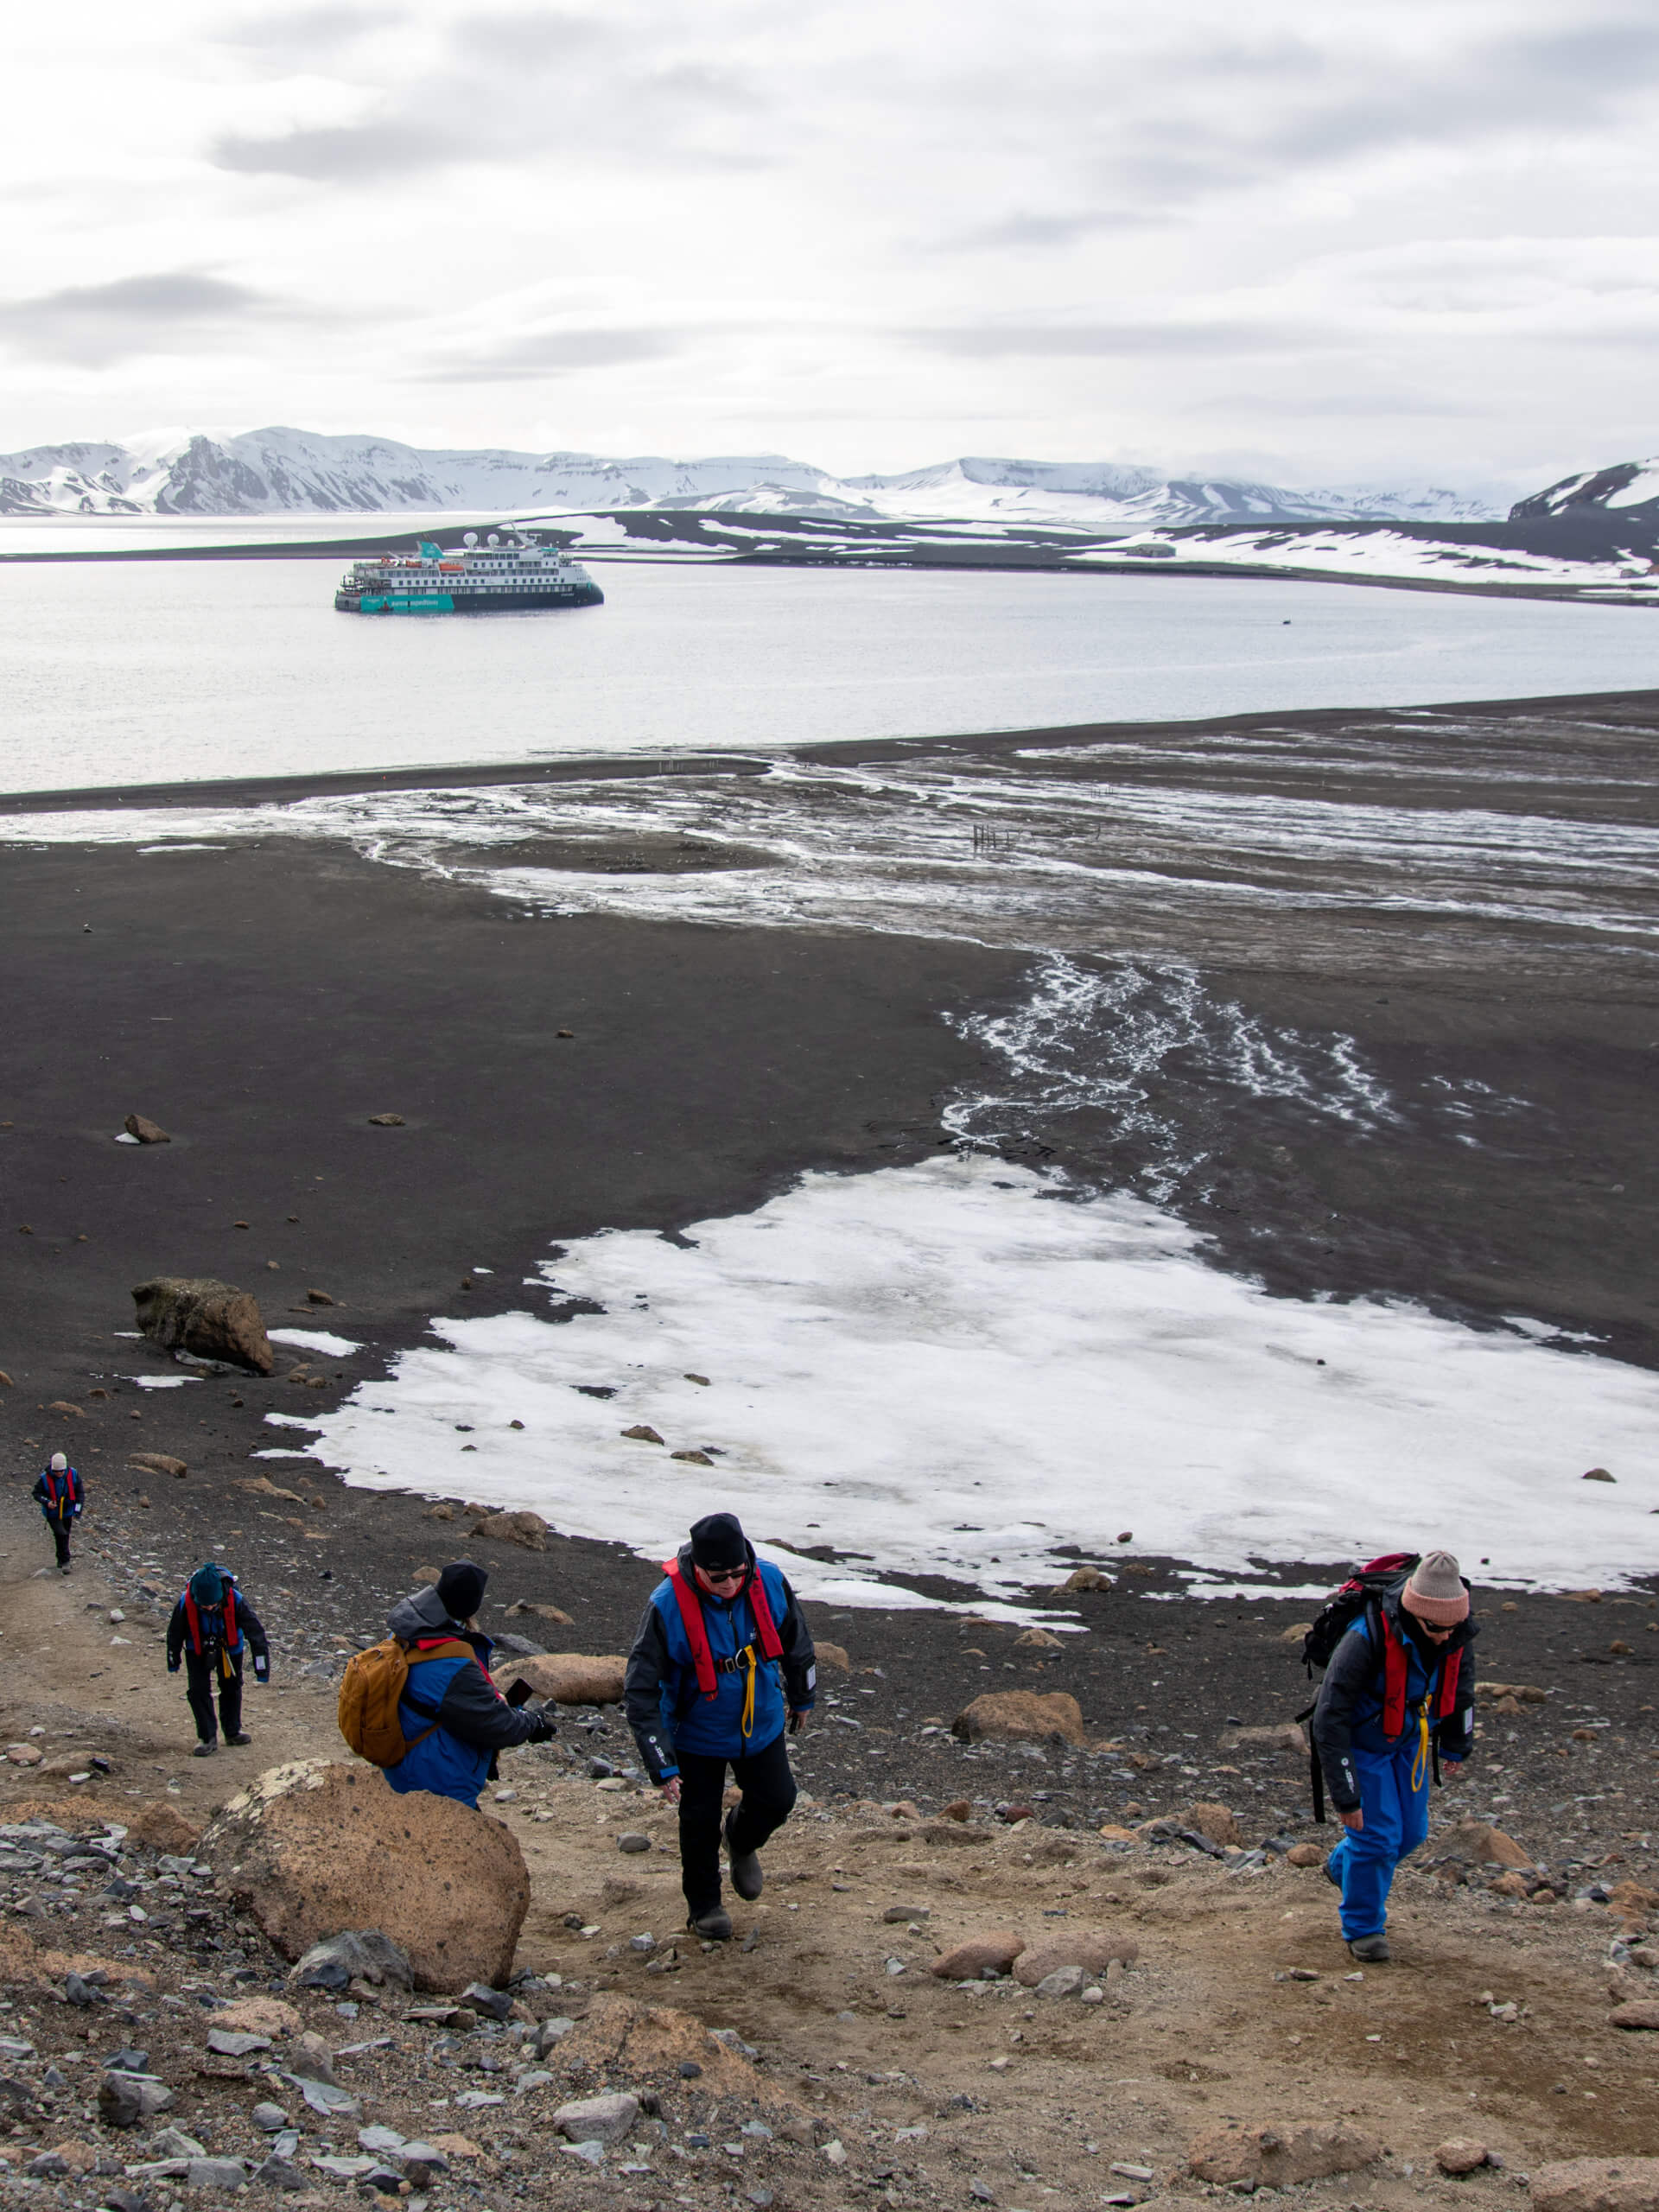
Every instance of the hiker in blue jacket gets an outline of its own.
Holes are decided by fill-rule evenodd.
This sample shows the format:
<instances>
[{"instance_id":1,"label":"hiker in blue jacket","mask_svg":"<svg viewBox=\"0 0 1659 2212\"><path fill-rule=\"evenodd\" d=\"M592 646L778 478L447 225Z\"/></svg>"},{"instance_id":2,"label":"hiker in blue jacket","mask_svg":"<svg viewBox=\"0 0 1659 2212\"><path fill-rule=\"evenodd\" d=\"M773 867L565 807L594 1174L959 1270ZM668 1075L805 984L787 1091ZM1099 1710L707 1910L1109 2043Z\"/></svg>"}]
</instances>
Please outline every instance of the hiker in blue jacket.
<instances>
[{"instance_id":1,"label":"hiker in blue jacket","mask_svg":"<svg viewBox=\"0 0 1659 2212\"><path fill-rule=\"evenodd\" d=\"M1433 1550L1358 1616L1336 1645L1311 1720L1313 1739L1330 1796L1346 1831L1326 1861L1326 1873L1342 1889L1341 1929L1353 1958L1365 1963L1386 1963L1391 1955L1386 1932L1388 1899L1395 1866L1427 1838L1430 1787L1435 1759L1456 1769L1472 1751L1475 1685L1470 1595L1452 1554Z\"/></svg>"},{"instance_id":2,"label":"hiker in blue jacket","mask_svg":"<svg viewBox=\"0 0 1659 2212\"><path fill-rule=\"evenodd\" d=\"M84 1487L81 1478L62 1452L54 1452L35 1484L32 1493L52 1534L56 1549L56 1564L62 1573L68 1573L71 1566L69 1540L70 1529L81 1514L84 1502Z\"/></svg>"},{"instance_id":3,"label":"hiker in blue jacket","mask_svg":"<svg viewBox=\"0 0 1659 2212\"><path fill-rule=\"evenodd\" d=\"M626 1715L652 1780L678 1810L683 1882L690 1929L710 1942L729 1940L733 1924L721 1901L720 1843L724 1837L734 1890L747 1902L759 1897L764 1883L758 1851L788 1817L797 1795L785 1737L800 1732L816 1699L816 1669L813 1641L795 1595L778 1567L759 1560L734 1516L721 1511L700 1519L648 1603L628 1660L625 1681ZM741 1793L741 1803L721 1820L728 1765Z\"/></svg>"},{"instance_id":4,"label":"hiker in blue jacket","mask_svg":"<svg viewBox=\"0 0 1659 2212\"><path fill-rule=\"evenodd\" d=\"M195 1571L175 1606L167 1633L167 1660L169 1674L185 1667L188 1699L199 1735L192 1757L214 1756L221 1730L227 1746L246 1746L252 1738L241 1728L245 1653L252 1653L256 1682L269 1681L270 1653L264 1629L232 1575L211 1560ZM215 1689L218 1694L218 1721L214 1711Z\"/></svg>"},{"instance_id":5,"label":"hiker in blue jacket","mask_svg":"<svg viewBox=\"0 0 1659 2212\"><path fill-rule=\"evenodd\" d=\"M399 1793L426 1789L475 1808L485 1782L495 1778L499 1750L522 1743L548 1741L557 1733L554 1722L542 1707L509 1706L488 1673L493 1643L472 1624L487 1583L486 1572L467 1560L446 1566L437 1581L399 1601L388 1618L390 1634L404 1645L411 1664L397 1719L410 1747L396 1765L384 1769L387 1784Z\"/></svg>"}]
</instances>

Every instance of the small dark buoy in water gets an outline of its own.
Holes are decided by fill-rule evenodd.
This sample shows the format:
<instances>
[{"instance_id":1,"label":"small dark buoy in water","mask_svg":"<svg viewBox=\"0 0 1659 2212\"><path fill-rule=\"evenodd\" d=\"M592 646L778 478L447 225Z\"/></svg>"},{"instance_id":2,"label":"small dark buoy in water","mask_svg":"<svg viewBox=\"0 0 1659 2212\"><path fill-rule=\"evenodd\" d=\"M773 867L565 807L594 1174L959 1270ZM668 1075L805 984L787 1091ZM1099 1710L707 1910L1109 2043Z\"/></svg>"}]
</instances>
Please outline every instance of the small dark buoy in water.
<instances>
[{"instance_id":1,"label":"small dark buoy in water","mask_svg":"<svg viewBox=\"0 0 1659 2212\"><path fill-rule=\"evenodd\" d=\"M1291 618L1284 618L1281 623L1281 626L1291 626Z\"/></svg>"}]
</instances>

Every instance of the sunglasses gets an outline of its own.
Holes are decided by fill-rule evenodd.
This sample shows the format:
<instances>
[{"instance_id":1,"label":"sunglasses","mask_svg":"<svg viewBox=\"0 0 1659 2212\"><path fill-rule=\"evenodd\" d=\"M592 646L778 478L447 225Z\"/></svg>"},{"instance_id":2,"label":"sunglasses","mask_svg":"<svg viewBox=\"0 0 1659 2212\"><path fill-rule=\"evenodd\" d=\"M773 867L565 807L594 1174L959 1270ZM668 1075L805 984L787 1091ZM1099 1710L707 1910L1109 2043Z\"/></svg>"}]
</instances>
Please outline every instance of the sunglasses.
<instances>
[{"instance_id":1,"label":"sunglasses","mask_svg":"<svg viewBox=\"0 0 1659 2212\"><path fill-rule=\"evenodd\" d=\"M727 1570L702 1570L707 1580L712 1585L737 1583L744 1580L747 1571L746 1567Z\"/></svg>"}]
</instances>

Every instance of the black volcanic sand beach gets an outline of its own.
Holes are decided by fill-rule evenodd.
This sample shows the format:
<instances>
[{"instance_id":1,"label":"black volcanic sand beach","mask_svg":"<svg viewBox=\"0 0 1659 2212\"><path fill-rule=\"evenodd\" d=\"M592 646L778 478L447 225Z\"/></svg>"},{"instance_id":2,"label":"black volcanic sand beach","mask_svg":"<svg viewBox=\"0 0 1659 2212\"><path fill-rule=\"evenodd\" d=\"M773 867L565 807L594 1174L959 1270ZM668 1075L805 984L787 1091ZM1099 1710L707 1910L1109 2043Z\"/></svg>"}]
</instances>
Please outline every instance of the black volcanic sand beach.
<instances>
[{"instance_id":1,"label":"black volcanic sand beach","mask_svg":"<svg viewBox=\"0 0 1659 2212\"><path fill-rule=\"evenodd\" d=\"M757 1205L805 1169L889 1166L939 1145L941 1109L980 1062L942 1018L1013 1001L1029 956L896 936L521 917L484 893L322 846L276 842L159 857L118 847L12 847L0 853L8 1012L1 1076L0 1441L20 1485L54 1447L73 1451L94 1489L111 1572L171 1586L212 1546L245 1573L292 1662L379 1629L386 1599L445 1552L423 1499L359 1493L305 1472L326 1506L296 1514L239 1491L268 1412L315 1411L421 1338L429 1317L521 1305L520 1278L557 1241L609 1226L677 1230ZM1516 1310L1597 1334L1622 1356L1656 1364L1652 1103L1659 1040L1650 963L1541 950L1506 964L1490 934L1451 927L1415 961L1397 924L1368 949L1355 922L1352 956L1323 974L1279 945L1217 966L1214 986L1272 1022L1341 1031L1402 1090L1446 1077L1527 1097L1535 1110L1475 1147L1429 1116L1365 1132L1287 1123L1273 1104L1184 1090L1170 1068L1160 1103L1221 1166L1168 1201L1216 1237L1215 1255L1286 1294L1395 1292L1484 1323ZM1009 1634L936 1613L814 1611L819 1630L878 1668L868 1731L828 1730L803 1764L822 1793L939 1796L971 1782L961 1751L913 1732L981 1690L1040 1674L1077 1694L1091 1725L1210 1745L1224 1719L1280 1720L1306 1699L1284 1627L1308 1605L1184 1601L1175 1562L1140 1561L1112 1592L1078 1600L1088 1630L1058 1656L1002 1652ZM1590 1863L1651 1820L1652 1674L1646 1599L1491 1599L1485 1671L1552 1689L1550 1737L1511 1796L1546 1827L1535 1846ZM123 1378L170 1370L133 1341L130 1287L155 1273L218 1274L257 1293L272 1325L331 1326L365 1347L351 1359L282 1356L273 1381L223 1378L157 1393ZM493 1548L492 1599L550 1598L574 1615L567 1648L624 1649L652 1569L610 1546L556 1540L544 1556ZM1134 1145L1075 1117L1023 1132L1008 1153L1132 1182ZM1620 1802L1565 1785L1555 1719L1590 1707L1618 1729ZM1042 1774L1054 1818L1164 1804L1185 1788L1177 1755L1161 1783ZM973 1790L1002 1800L1031 1789L1039 1770L1011 1751L984 1755ZM1289 1765L1258 1792L1262 1813L1294 1816L1305 1786ZM191 1466L181 1484L128 1471L132 1449L175 1452ZM164 1148L111 1141L134 1109L170 1130ZM1653 701L1626 714L1620 742L1651 745ZM13 1536L44 1546L20 1496ZM1327 1562L1284 1571L1288 1582L1326 1578Z\"/></svg>"}]
</instances>

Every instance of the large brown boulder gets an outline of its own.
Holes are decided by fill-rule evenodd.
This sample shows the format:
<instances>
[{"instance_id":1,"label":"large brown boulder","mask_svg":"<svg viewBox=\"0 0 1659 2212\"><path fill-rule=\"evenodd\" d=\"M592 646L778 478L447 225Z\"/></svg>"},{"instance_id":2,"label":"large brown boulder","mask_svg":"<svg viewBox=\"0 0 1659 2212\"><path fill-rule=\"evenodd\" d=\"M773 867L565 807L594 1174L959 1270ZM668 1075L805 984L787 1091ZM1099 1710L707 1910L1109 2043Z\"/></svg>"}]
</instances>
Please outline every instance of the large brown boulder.
<instances>
[{"instance_id":1,"label":"large brown boulder","mask_svg":"<svg viewBox=\"0 0 1659 2212\"><path fill-rule=\"evenodd\" d=\"M1228 2123L1205 2132L1190 2148L1186 2163L1192 2176L1225 2188L1241 2184L1281 2188L1358 2170L1384 2155L1376 2143L1341 2120L1279 2126Z\"/></svg>"},{"instance_id":2,"label":"large brown boulder","mask_svg":"<svg viewBox=\"0 0 1659 2212\"><path fill-rule=\"evenodd\" d=\"M145 1338L166 1351L182 1349L200 1357L223 1360L268 1376L274 1372L275 1357L257 1303L251 1295L214 1279L159 1277L137 1286L133 1290L138 1327Z\"/></svg>"},{"instance_id":3,"label":"large brown boulder","mask_svg":"<svg viewBox=\"0 0 1659 2212\"><path fill-rule=\"evenodd\" d=\"M202 1839L199 1850L218 1867L235 1898L289 1960L297 1960L313 1945L346 1929L378 1929L407 1953L417 1987L454 1994L475 1980L499 1986L506 1979L530 1900L530 1878L518 1842L502 1824L454 1801L423 1791L395 1794L378 1769L309 1759L269 1770L222 1808Z\"/></svg>"},{"instance_id":4,"label":"large brown boulder","mask_svg":"<svg viewBox=\"0 0 1659 2212\"><path fill-rule=\"evenodd\" d=\"M955 1980L976 1980L988 1974L1006 1975L1027 1948L1023 1936L1010 1931L992 1931L966 1939L932 1961L929 1972L940 1979Z\"/></svg>"},{"instance_id":5,"label":"large brown boulder","mask_svg":"<svg viewBox=\"0 0 1659 2212\"><path fill-rule=\"evenodd\" d=\"M954 1735L965 1741L995 1740L999 1741L1062 1742L1081 1746L1085 1741L1082 1714L1076 1698L1063 1693L1040 1694L1016 1691L986 1694L976 1699L957 1716L952 1725Z\"/></svg>"},{"instance_id":6,"label":"large brown boulder","mask_svg":"<svg viewBox=\"0 0 1659 2212\"><path fill-rule=\"evenodd\" d=\"M547 1550L548 1523L542 1516L531 1510L488 1511L468 1533L492 1541L512 1543L533 1551Z\"/></svg>"},{"instance_id":7,"label":"large brown boulder","mask_svg":"<svg viewBox=\"0 0 1659 2212\"><path fill-rule=\"evenodd\" d=\"M560 1653L497 1660L495 1672L503 1683L519 1679L527 1682L538 1696L563 1704L598 1705L621 1701L626 1662L625 1656Z\"/></svg>"},{"instance_id":8,"label":"large brown boulder","mask_svg":"<svg viewBox=\"0 0 1659 2212\"><path fill-rule=\"evenodd\" d=\"M1555 2162L1533 2168L1529 2176L1530 2196L1536 2212L1659 2212L1659 2158L1624 2157L1610 2159L1586 2158Z\"/></svg>"}]
</instances>

